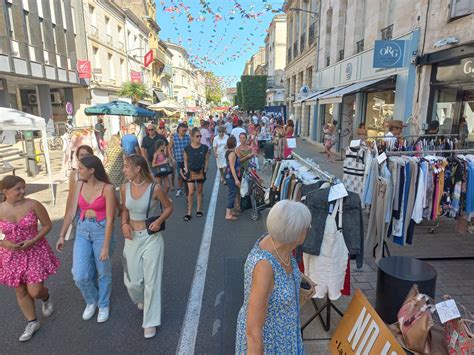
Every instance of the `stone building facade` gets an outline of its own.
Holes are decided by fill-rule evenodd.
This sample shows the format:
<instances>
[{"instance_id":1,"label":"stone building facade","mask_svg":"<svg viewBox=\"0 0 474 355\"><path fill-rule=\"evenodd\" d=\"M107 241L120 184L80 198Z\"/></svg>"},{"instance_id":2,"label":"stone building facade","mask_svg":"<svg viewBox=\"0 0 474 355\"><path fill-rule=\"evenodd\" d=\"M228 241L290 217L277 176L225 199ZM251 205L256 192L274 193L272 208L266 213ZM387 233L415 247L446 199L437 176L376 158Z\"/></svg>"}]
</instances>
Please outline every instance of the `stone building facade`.
<instances>
[{"instance_id":1,"label":"stone building facade","mask_svg":"<svg viewBox=\"0 0 474 355\"><path fill-rule=\"evenodd\" d=\"M0 71L0 106L14 108L43 117L47 120L50 131L54 129L53 121L65 121L67 117L65 102L72 102L75 106L80 103L74 100L74 91L87 83L80 80L76 68L77 60L87 59L82 8L82 0L66 0L58 1L40 0L30 1L8 0L0 2Z\"/></svg>"},{"instance_id":2,"label":"stone building facade","mask_svg":"<svg viewBox=\"0 0 474 355\"><path fill-rule=\"evenodd\" d=\"M292 0L284 2L284 10L286 14L287 32L287 52L286 59L287 61L284 75L287 111L287 116L295 121L296 125L296 133L307 138L310 134L311 118L313 115L314 105L302 105L301 100L314 89L314 75L316 67L316 62L318 26L319 0ZM305 86L310 90L300 90Z\"/></svg>"},{"instance_id":3,"label":"stone building facade","mask_svg":"<svg viewBox=\"0 0 474 355\"><path fill-rule=\"evenodd\" d=\"M266 68L267 79L266 104L268 106L273 106L284 105L285 101L283 75L286 64L286 42L287 32L286 15L276 15L273 19L269 26L265 40Z\"/></svg>"}]
</instances>

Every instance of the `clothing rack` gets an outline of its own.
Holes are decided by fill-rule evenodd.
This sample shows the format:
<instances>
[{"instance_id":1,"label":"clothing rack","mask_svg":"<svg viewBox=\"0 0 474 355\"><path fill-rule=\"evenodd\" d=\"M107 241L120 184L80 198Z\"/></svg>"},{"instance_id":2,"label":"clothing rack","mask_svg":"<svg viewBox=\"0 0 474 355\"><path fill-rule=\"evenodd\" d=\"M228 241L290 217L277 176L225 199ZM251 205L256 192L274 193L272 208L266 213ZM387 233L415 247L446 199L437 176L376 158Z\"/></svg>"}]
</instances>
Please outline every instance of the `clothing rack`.
<instances>
[{"instance_id":1,"label":"clothing rack","mask_svg":"<svg viewBox=\"0 0 474 355\"><path fill-rule=\"evenodd\" d=\"M330 330L331 324L331 309L333 309L343 318L343 312L339 310L329 298L326 294L326 301L322 307L318 307L318 306L314 298L311 299L312 304L316 313L313 314L308 321L305 322L301 328L301 334L303 338L304 329L308 326L318 317L324 330L327 332ZM301 156L293 152L291 156L296 159L322 179L329 181L332 184L336 180L335 176L321 169L319 165L310 160L302 158ZM317 338L315 339L304 339L307 340L329 340L325 338ZM326 311L325 321L323 318L322 314L325 309Z\"/></svg>"},{"instance_id":2,"label":"clothing rack","mask_svg":"<svg viewBox=\"0 0 474 355\"><path fill-rule=\"evenodd\" d=\"M457 153L455 154L463 153L467 153L474 152L474 148L469 148L471 149L461 149L441 150L430 150L410 151L389 151L384 153L387 155L407 155L426 154L449 153Z\"/></svg>"},{"instance_id":3,"label":"clothing rack","mask_svg":"<svg viewBox=\"0 0 474 355\"><path fill-rule=\"evenodd\" d=\"M335 178L336 177L326 171L322 170L319 165L308 159L305 159L296 153L292 153L293 158L297 160L303 164L305 166L314 172L317 176L330 182L334 181Z\"/></svg>"},{"instance_id":4,"label":"clothing rack","mask_svg":"<svg viewBox=\"0 0 474 355\"><path fill-rule=\"evenodd\" d=\"M422 154L426 154L449 153L457 154L468 153L474 153L474 147L469 149L461 149L441 150L401 151L394 151L384 152L388 156L411 155ZM428 257L418 258L416 259L427 261L457 260L474 260L474 254L469 256L437 257ZM384 258L386 253L389 257L391 254L387 242L384 240L382 248L383 248L383 256ZM430 228L429 232L430 234L434 233L434 229L439 227L439 218L438 218L434 227ZM378 245L377 243L373 249L373 254L375 257L375 252Z\"/></svg>"},{"instance_id":5,"label":"clothing rack","mask_svg":"<svg viewBox=\"0 0 474 355\"><path fill-rule=\"evenodd\" d=\"M385 135L381 136L369 136L364 138L364 140L369 139L382 139L389 138L387 139L396 138L414 138L433 137L456 137L460 135L458 134L445 134L435 133L437 134L433 134L413 135L400 135L399 137L393 136L389 136Z\"/></svg>"}]
</instances>

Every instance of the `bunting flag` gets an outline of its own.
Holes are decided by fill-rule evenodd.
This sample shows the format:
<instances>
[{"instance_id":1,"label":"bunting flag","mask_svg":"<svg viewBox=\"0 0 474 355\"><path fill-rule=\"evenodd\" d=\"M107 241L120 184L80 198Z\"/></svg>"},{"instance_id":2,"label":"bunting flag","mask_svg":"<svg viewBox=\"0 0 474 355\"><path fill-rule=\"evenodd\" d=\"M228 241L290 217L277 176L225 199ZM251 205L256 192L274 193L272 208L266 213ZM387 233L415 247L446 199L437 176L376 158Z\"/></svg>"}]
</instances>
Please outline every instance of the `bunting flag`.
<instances>
[{"instance_id":1,"label":"bunting flag","mask_svg":"<svg viewBox=\"0 0 474 355\"><path fill-rule=\"evenodd\" d=\"M263 45L263 40L266 35L266 28L262 29L263 15L283 13L282 7L283 1L278 6L271 4L266 0L256 0L251 4L236 0L228 0L224 2L217 0L196 0L192 1L176 0L161 0L160 3L163 15L170 18L175 32L172 37L175 42L187 50L190 62L196 67L206 70L213 66L223 66L227 63L235 61L245 56L249 56L257 51L259 46ZM229 82L236 78L226 77Z\"/></svg>"}]
</instances>

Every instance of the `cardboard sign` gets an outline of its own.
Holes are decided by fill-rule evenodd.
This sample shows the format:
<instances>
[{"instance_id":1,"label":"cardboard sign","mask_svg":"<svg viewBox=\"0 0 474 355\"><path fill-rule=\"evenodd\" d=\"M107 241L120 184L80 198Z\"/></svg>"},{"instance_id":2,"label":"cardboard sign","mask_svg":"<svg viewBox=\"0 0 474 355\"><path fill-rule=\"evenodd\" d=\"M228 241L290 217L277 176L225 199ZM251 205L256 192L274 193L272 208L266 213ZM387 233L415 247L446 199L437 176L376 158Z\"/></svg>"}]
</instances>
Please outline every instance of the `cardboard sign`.
<instances>
[{"instance_id":1,"label":"cardboard sign","mask_svg":"<svg viewBox=\"0 0 474 355\"><path fill-rule=\"evenodd\" d=\"M357 289L353 298L344 316L340 322L330 342L329 347L332 354L339 354L343 355L356 354L404 355L406 354L391 332L359 289Z\"/></svg>"}]
</instances>

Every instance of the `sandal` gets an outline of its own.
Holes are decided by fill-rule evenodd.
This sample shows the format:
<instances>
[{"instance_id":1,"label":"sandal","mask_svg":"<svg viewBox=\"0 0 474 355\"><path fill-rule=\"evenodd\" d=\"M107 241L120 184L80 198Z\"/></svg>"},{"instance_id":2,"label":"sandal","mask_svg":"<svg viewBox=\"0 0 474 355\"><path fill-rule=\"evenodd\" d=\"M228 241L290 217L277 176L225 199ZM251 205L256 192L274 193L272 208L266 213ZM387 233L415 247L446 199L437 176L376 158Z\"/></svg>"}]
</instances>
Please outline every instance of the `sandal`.
<instances>
[{"instance_id":1,"label":"sandal","mask_svg":"<svg viewBox=\"0 0 474 355\"><path fill-rule=\"evenodd\" d=\"M201 211L197 211L196 216L198 217L202 217L203 216L203 212Z\"/></svg>"},{"instance_id":2,"label":"sandal","mask_svg":"<svg viewBox=\"0 0 474 355\"><path fill-rule=\"evenodd\" d=\"M188 221L193 217L190 215L186 215L183 217L184 221Z\"/></svg>"},{"instance_id":3,"label":"sandal","mask_svg":"<svg viewBox=\"0 0 474 355\"><path fill-rule=\"evenodd\" d=\"M233 221L238 220L238 217L237 217L233 215L233 216L229 218L229 217L226 216L225 219L228 220L235 220Z\"/></svg>"}]
</instances>

